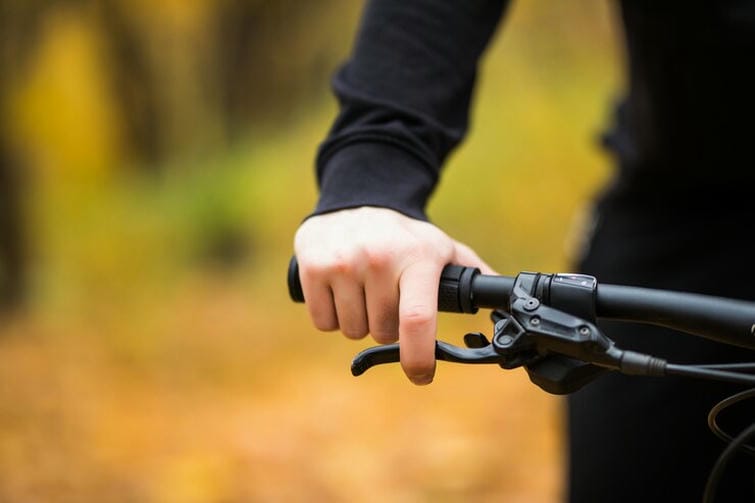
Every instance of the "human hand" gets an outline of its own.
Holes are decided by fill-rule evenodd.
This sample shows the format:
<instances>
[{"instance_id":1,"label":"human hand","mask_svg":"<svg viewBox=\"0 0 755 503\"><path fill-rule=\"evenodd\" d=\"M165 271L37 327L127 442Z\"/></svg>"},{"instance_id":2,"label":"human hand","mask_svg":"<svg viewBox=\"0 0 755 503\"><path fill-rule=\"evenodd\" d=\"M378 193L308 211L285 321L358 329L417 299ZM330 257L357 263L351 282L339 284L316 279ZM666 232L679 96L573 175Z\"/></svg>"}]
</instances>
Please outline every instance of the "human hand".
<instances>
[{"instance_id":1,"label":"human hand","mask_svg":"<svg viewBox=\"0 0 755 503\"><path fill-rule=\"evenodd\" d=\"M301 225L295 236L295 247L302 289L309 314L316 328L326 331L340 330L347 338L360 339L369 334L380 344L399 341L401 365L408 378L417 385L429 384L434 377L438 287L442 268L450 263L481 268L482 273L493 274L492 269L469 247L452 239L433 224L411 218L392 210L374 207L360 207L312 217Z\"/></svg>"}]
</instances>

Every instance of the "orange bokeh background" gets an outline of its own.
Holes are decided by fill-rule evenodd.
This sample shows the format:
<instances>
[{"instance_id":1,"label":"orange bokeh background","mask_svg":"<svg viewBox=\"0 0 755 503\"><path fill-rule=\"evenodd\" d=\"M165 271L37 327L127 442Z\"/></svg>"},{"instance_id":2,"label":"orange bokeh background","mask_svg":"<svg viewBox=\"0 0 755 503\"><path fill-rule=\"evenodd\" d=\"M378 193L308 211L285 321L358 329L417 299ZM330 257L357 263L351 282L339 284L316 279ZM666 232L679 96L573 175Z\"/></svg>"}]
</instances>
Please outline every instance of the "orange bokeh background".
<instances>
[{"instance_id":1,"label":"orange bokeh background","mask_svg":"<svg viewBox=\"0 0 755 503\"><path fill-rule=\"evenodd\" d=\"M310 3L249 1L254 32L245 38L247 58L220 65L225 33L216 22L232 3L217 0L157 2L114 0L122 17L106 18L94 2L9 4L36 10L32 39L5 35L6 48L21 56L7 59L3 87L3 132L23 167L18 187L25 248L24 296L0 317L0 501L217 502L256 501L473 501L554 502L562 499L563 449L561 398L546 394L529 382L524 371L440 363L435 383L421 389L408 384L397 366L381 366L356 379L349 374L350 357L371 343L317 332L309 325L304 307L288 301L284 278L296 227L315 203L314 154L332 119L336 105L328 89L328 76L348 52L362 3L333 0ZM542 1L515 4L482 63L469 138L452 157L428 212L435 223L474 248L501 273L567 270L578 239L579 215L611 168L595 141L621 83L613 14L603 2L564 5ZM122 26L142 52L151 86L153 153L133 139L135 120L119 94L143 85L112 49L110 26ZM458 344L466 331L491 332L486 313L473 316L441 315L439 338ZM249 91L229 86L236 71Z\"/></svg>"}]
</instances>

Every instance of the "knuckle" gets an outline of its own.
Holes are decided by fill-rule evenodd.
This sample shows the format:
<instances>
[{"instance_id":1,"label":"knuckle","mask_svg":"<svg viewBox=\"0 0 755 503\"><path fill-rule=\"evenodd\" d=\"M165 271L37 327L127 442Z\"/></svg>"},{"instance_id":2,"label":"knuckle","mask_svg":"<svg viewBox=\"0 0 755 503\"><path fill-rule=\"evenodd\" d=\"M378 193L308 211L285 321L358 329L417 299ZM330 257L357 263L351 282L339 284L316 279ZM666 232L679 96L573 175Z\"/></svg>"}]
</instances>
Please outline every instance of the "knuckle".
<instances>
[{"instance_id":1,"label":"knuckle","mask_svg":"<svg viewBox=\"0 0 755 503\"><path fill-rule=\"evenodd\" d=\"M373 271L382 271L389 267L393 259L393 254L389 251L372 248L368 248L363 253L364 258L363 260L367 268Z\"/></svg>"},{"instance_id":2,"label":"knuckle","mask_svg":"<svg viewBox=\"0 0 755 503\"><path fill-rule=\"evenodd\" d=\"M345 276L351 275L354 270L354 266L353 261L345 257L336 257L330 265L329 269L338 275Z\"/></svg>"},{"instance_id":3,"label":"knuckle","mask_svg":"<svg viewBox=\"0 0 755 503\"><path fill-rule=\"evenodd\" d=\"M299 259L299 263L300 275L312 279L321 278L328 278L334 275L350 275L355 269L354 261L351 256L336 254L330 257L308 258L308 257Z\"/></svg>"}]
</instances>

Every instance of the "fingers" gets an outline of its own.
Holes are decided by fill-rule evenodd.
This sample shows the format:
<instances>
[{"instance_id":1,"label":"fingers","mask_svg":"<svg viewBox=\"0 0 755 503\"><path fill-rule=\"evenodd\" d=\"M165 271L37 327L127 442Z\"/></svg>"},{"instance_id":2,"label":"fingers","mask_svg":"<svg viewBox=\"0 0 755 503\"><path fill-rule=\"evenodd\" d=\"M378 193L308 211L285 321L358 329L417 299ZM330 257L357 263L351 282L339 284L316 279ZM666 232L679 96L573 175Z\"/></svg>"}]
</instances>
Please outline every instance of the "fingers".
<instances>
[{"instance_id":1,"label":"fingers","mask_svg":"<svg viewBox=\"0 0 755 503\"><path fill-rule=\"evenodd\" d=\"M319 274L315 268L300 268L300 280L305 301L312 322L317 329L324 331L333 331L338 329L339 325L332 291L329 283L326 278Z\"/></svg>"},{"instance_id":2,"label":"fingers","mask_svg":"<svg viewBox=\"0 0 755 503\"><path fill-rule=\"evenodd\" d=\"M376 342L383 344L397 342L399 335L399 290L396 275L379 267L372 266L368 271L365 282L365 299L369 332Z\"/></svg>"},{"instance_id":3,"label":"fingers","mask_svg":"<svg viewBox=\"0 0 755 503\"><path fill-rule=\"evenodd\" d=\"M406 375L416 384L426 384L432 381L435 369L435 337L436 333L438 284L443 266L450 263L479 267L483 273L490 274L494 271L470 248L453 240L432 224L412 219L392 210L364 207L311 217L300 226L295 237L295 252L299 260L302 291L313 323L318 329L329 331L339 329L349 338L362 338L369 332L378 343L400 342L401 364Z\"/></svg>"},{"instance_id":4,"label":"fingers","mask_svg":"<svg viewBox=\"0 0 755 503\"><path fill-rule=\"evenodd\" d=\"M345 336L352 339L360 339L366 336L369 330L368 325L364 290L360 282L354 281L348 276L339 276L334 279L332 283L332 289L338 323L338 327Z\"/></svg>"},{"instance_id":5,"label":"fingers","mask_svg":"<svg viewBox=\"0 0 755 503\"><path fill-rule=\"evenodd\" d=\"M444 262L436 260L424 260L411 263L399 274L393 272L388 262L367 257L361 273L356 267L334 266L302 269L302 288L311 317L316 327L322 330L340 330L346 336L353 339L361 338L370 333L376 342L383 344L399 340L402 368L409 379L416 384L429 384L433 380L435 369L435 341L437 326L437 303L439 279ZM478 267L486 274L494 274L493 270L467 246L456 243L453 262Z\"/></svg>"},{"instance_id":6,"label":"fingers","mask_svg":"<svg viewBox=\"0 0 755 503\"><path fill-rule=\"evenodd\" d=\"M404 270L399 283L400 292L399 309L399 337L401 366L409 379L415 384L422 385L432 382L435 370L435 339L437 323L437 301L439 280L443 265L430 262L420 262L411 265Z\"/></svg>"},{"instance_id":7,"label":"fingers","mask_svg":"<svg viewBox=\"0 0 755 503\"><path fill-rule=\"evenodd\" d=\"M313 323L318 330L331 331L339 329L347 338L358 339L362 338L369 332L365 299L365 294L361 283L346 267L309 266L300 268L300 279L306 305Z\"/></svg>"},{"instance_id":8,"label":"fingers","mask_svg":"<svg viewBox=\"0 0 755 503\"><path fill-rule=\"evenodd\" d=\"M360 339L370 333L377 342L383 344L398 341L398 297L397 279L393 275L376 271L363 282L351 276L343 275L334 277L311 275L312 279L302 274L302 289L313 324L320 330L331 331L339 329L347 338Z\"/></svg>"},{"instance_id":9,"label":"fingers","mask_svg":"<svg viewBox=\"0 0 755 503\"><path fill-rule=\"evenodd\" d=\"M402 367L409 380L419 385L432 383L435 370L435 340L437 321L437 300L439 280L443 264L429 261L413 263L405 269L399 278L379 268L374 268L366 273L364 282L354 280L354 275L328 275L302 268L302 288L311 317L318 330L339 330L349 338L362 338L369 332L378 343L400 342Z\"/></svg>"}]
</instances>

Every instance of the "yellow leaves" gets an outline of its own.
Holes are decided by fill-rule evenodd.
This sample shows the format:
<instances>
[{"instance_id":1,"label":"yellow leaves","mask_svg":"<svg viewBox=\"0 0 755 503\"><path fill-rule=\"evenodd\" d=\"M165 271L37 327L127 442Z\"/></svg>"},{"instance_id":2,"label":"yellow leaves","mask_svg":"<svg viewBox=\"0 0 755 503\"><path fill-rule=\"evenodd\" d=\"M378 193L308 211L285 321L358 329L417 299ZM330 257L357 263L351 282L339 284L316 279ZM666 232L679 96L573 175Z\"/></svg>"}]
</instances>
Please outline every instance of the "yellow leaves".
<instances>
[{"instance_id":1,"label":"yellow leaves","mask_svg":"<svg viewBox=\"0 0 755 503\"><path fill-rule=\"evenodd\" d=\"M76 180L99 180L117 164L120 151L119 128L104 76L105 62L101 56L98 34L87 21L71 11L60 9L51 14L42 29L38 46L29 66L27 74L21 80L11 107L14 120L11 129L15 141L38 167L47 175L65 174L65 178Z\"/></svg>"},{"instance_id":2,"label":"yellow leaves","mask_svg":"<svg viewBox=\"0 0 755 503\"><path fill-rule=\"evenodd\" d=\"M124 5L124 10L150 24L166 26L173 30L177 30L182 32L195 33L205 24L213 9L219 2L215 0L117 0Z\"/></svg>"}]
</instances>

